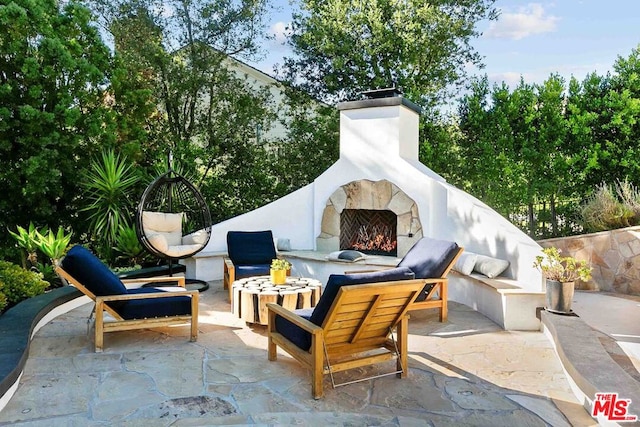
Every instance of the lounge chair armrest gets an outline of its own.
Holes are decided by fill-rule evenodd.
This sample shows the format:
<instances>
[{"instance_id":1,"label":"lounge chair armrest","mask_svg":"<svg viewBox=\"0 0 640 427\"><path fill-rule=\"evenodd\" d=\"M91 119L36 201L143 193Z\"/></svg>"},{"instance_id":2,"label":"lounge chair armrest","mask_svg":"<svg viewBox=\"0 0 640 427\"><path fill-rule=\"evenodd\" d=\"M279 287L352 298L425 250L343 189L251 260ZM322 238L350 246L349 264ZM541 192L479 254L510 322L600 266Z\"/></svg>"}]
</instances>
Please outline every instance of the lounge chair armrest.
<instances>
[{"instance_id":1,"label":"lounge chair armrest","mask_svg":"<svg viewBox=\"0 0 640 427\"><path fill-rule=\"evenodd\" d=\"M131 284L144 283L142 284L151 283L178 282L178 286L182 287L186 287L186 281L185 277L180 276L178 277L152 277L148 278L128 279L122 279L121 281L125 284Z\"/></svg>"},{"instance_id":2,"label":"lounge chair armrest","mask_svg":"<svg viewBox=\"0 0 640 427\"><path fill-rule=\"evenodd\" d=\"M120 295L98 296L96 298L96 302L101 301L107 302L110 301L122 301L142 299L159 298L164 298L180 296L186 296L197 297L199 291L195 290L194 291L166 292L143 293L139 294L126 294Z\"/></svg>"},{"instance_id":3,"label":"lounge chair armrest","mask_svg":"<svg viewBox=\"0 0 640 427\"><path fill-rule=\"evenodd\" d=\"M448 278L428 278L426 279L417 279L415 280L419 280L426 284L448 282Z\"/></svg>"},{"instance_id":4,"label":"lounge chair armrest","mask_svg":"<svg viewBox=\"0 0 640 427\"><path fill-rule=\"evenodd\" d=\"M277 304L273 303L268 303L267 305L268 311L273 312L278 315L289 321L297 326L310 333L315 334L322 333L322 328L306 319L303 318Z\"/></svg>"},{"instance_id":5,"label":"lounge chair armrest","mask_svg":"<svg viewBox=\"0 0 640 427\"><path fill-rule=\"evenodd\" d=\"M235 267L233 262L230 258L226 257L223 257L223 260L226 267L230 269L234 269Z\"/></svg>"}]
</instances>

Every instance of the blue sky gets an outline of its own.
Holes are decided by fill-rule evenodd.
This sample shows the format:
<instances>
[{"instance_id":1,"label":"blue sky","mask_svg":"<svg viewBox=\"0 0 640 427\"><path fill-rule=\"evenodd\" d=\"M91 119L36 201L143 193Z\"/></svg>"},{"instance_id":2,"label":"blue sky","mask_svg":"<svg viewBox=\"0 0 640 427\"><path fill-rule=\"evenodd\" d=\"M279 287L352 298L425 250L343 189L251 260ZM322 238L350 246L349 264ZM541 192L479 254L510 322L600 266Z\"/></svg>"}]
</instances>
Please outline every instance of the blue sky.
<instances>
[{"instance_id":1,"label":"blue sky","mask_svg":"<svg viewBox=\"0 0 640 427\"><path fill-rule=\"evenodd\" d=\"M483 57L486 66L483 70L469 69L471 74L487 74L492 82L505 81L514 87L522 75L527 83L540 83L555 71L568 80L572 75L581 80L590 72L602 74L612 70L612 66L618 56L628 57L632 49L640 45L640 0L565 0L532 2L509 0L498 0L495 5L501 12L498 21L480 23L479 28L484 34L472 44ZM268 53L264 59L251 64L271 75L274 63L282 63L282 57L291 53L281 45L284 38L283 31L291 19L291 6L288 0L275 0L276 11L272 13L269 28L275 39L267 43L265 47Z\"/></svg>"}]
</instances>

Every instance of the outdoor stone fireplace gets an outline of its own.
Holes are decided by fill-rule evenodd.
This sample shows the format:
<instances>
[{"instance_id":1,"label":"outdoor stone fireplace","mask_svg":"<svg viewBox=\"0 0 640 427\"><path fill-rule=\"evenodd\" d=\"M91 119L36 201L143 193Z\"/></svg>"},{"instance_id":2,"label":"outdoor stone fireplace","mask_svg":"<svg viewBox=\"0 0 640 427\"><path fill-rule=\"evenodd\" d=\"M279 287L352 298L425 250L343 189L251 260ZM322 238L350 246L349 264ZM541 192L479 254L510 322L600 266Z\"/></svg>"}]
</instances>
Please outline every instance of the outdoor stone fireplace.
<instances>
[{"instance_id":1,"label":"outdoor stone fireplace","mask_svg":"<svg viewBox=\"0 0 640 427\"><path fill-rule=\"evenodd\" d=\"M320 235L316 239L318 250L329 252L344 249L355 249L365 253L403 257L416 241L422 237L422 229L417 204L402 191L399 187L387 180L374 181L368 180L357 180L341 186L328 198L323 212Z\"/></svg>"}]
</instances>

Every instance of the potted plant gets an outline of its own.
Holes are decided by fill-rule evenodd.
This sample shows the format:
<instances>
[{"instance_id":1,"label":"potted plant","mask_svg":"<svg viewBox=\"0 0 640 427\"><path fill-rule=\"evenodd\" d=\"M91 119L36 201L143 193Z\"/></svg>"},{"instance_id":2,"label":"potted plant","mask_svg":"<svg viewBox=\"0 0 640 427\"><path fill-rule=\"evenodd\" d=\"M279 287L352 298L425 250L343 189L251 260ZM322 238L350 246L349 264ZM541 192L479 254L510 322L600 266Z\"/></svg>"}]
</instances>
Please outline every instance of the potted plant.
<instances>
[{"instance_id":1,"label":"potted plant","mask_svg":"<svg viewBox=\"0 0 640 427\"><path fill-rule=\"evenodd\" d=\"M270 268L270 280L273 284L278 285L285 284L287 274L291 267L291 263L284 259L273 259Z\"/></svg>"},{"instance_id":2,"label":"potted plant","mask_svg":"<svg viewBox=\"0 0 640 427\"><path fill-rule=\"evenodd\" d=\"M573 298L576 280L587 281L591 279L591 269L586 261L577 260L572 257L562 257L558 248L552 247L542 249L543 254L536 257L534 267L540 270L546 279L546 309L551 312L565 314L571 313L571 303Z\"/></svg>"}]
</instances>

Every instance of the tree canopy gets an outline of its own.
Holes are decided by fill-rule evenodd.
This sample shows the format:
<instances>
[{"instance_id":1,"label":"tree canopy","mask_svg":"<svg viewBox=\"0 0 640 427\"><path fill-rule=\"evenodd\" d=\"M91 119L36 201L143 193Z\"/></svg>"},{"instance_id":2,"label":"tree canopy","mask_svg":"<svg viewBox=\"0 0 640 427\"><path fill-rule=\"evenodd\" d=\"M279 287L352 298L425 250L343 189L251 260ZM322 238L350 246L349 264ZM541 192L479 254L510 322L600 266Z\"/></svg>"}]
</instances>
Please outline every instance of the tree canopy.
<instances>
[{"instance_id":1,"label":"tree canopy","mask_svg":"<svg viewBox=\"0 0 640 427\"><path fill-rule=\"evenodd\" d=\"M0 199L0 227L4 230L17 224L27 225L31 221L52 226L63 223L68 224L77 218L78 172L86 167L87 157L102 143L108 143L111 138L112 123L103 104L110 65L110 54L93 23L90 12L76 1L62 2L54 0L13 0L0 2L0 153L2 164L0 174L3 185L3 195ZM9 246L7 233L1 233L0 243L4 247Z\"/></svg>"},{"instance_id":2,"label":"tree canopy","mask_svg":"<svg viewBox=\"0 0 640 427\"><path fill-rule=\"evenodd\" d=\"M481 58L469 42L480 34L475 25L481 20L497 18L493 0L437 1L411 0L330 0L326 1L300 0L301 12L294 14L290 41L294 55L286 60L284 71L286 77L309 93L330 103L352 99L365 90L399 85L409 99L425 107L432 107L442 100L448 90L466 76L465 67L470 64L481 66Z\"/></svg>"}]
</instances>

